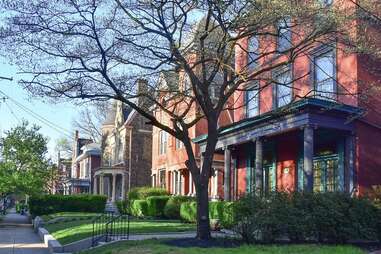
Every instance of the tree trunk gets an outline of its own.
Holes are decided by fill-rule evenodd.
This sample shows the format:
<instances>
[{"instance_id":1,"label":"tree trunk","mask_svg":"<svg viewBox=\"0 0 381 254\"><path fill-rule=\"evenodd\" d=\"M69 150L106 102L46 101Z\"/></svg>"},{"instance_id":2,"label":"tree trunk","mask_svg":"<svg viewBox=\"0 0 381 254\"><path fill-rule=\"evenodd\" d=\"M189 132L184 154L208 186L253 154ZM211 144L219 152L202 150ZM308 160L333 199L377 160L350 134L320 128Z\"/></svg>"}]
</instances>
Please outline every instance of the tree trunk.
<instances>
[{"instance_id":1,"label":"tree trunk","mask_svg":"<svg viewBox=\"0 0 381 254\"><path fill-rule=\"evenodd\" d=\"M199 184L201 185L197 188L196 186L197 202L197 239L204 240L209 240L211 237L210 231L209 212L208 186L208 184Z\"/></svg>"}]
</instances>

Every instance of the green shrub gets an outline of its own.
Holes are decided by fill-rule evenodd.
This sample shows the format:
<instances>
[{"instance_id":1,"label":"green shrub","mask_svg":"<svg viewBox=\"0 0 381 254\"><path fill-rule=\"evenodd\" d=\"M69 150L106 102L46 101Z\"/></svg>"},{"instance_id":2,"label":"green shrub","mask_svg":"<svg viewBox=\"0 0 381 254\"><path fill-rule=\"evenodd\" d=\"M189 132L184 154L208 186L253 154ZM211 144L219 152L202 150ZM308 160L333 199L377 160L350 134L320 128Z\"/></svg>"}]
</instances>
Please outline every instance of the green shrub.
<instances>
[{"instance_id":1,"label":"green shrub","mask_svg":"<svg viewBox=\"0 0 381 254\"><path fill-rule=\"evenodd\" d=\"M148 205L146 200L133 200L131 201L130 202L130 209L131 215L138 217L141 217L148 216Z\"/></svg>"},{"instance_id":2,"label":"green shrub","mask_svg":"<svg viewBox=\"0 0 381 254\"><path fill-rule=\"evenodd\" d=\"M197 206L196 202L184 202L186 203L182 203L180 207L180 215L181 219L187 222L192 222L192 223L196 222L197 210Z\"/></svg>"},{"instance_id":3,"label":"green shrub","mask_svg":"<svg viewBox=\"0 0 381 254\"><path fill-rule=\"evenodd\" d=\"M164 217L164 208L166 204L170 197L171 196L151 196L146 199L148 208L148 214L149 216L158 217Z\"/></svg>"},{"instance_id":4,"label":"green shrub","mask_svg":"<svg viewBox=\"0 0 381 254\"><path fill-rule=\"evenodd\" d=\"M376 240L380 235L380 210L376 207L368 200L364 198L351 198L348 194L342 193L274 193L266 197L260 197L253 195L248 195L237 202L234 206L234 222L235 228L242 236L245 241L250 243L255 242L273 242L278 238L287 236L293 241L305 241L309 239L314 239L319 242L324 242L343 243L349 240Z\"/></svg>"},{"instance_id":5,"label":"green shrub","mask_svg":"<svg viewBox=\"0 0 381 254\"><path fill-rule=\"evenodd\" d=\"M192 201L195 199L193 197L183 196L172 196L168 201L166 204L164 208L164 215L166 218L173 219L180 219L180 208L182 203Z\"/></svg>"},{"instance_id":6,"label":"green shrub","mask_svg":"<svg viewBox=\"0 0 381 254\"><path fill-rule=\"evenodd\" d=\"M214 221L218 221L224 228L230 228L233 223L233 202L217 201L213 201L209 203L209 219ZM180 211L180 218L185 221L193 223L197 221L197 206L196 202L186 202L181 204Z\"/></svg>"},{"instance_id":7,"label":"green shrub","mask_svg":"<svg viewBox=\"0 0 381 254\"><path fill-rule=\"evenodd\" d=\"M166 190L162 188L146 187L136 187L138 188L134 188L129 191L128 196L128 200L135 200L137 199L142 200L152 196L165 196L169 195L169 192Z\"/></svg>"},{"instance_id":8,"label":"green shrub","mask_svg":"<svg viewBox=\"0 0 381 254\"><path fill-rule=\"evenodd\" d=\"M104 211L107 198L106 196L94 195L84 195L51 195L31 196L29 203L29 209L31 214L35 216L38 215L43 215L60 212L94 212L99 213Z\"/></svg>"},{"instance_id":9,"label":"green shrub","mask_svg":"<svg viewBox=\"0 0 381 254\"><path fill-rule=\"evenodd\" d=\"M116 201L116 203L119 213L124 214L128 214L129 210L128 212L128 205L127 201L123 201L125 200L121 201Z\"/></svg>"}]
</instances>

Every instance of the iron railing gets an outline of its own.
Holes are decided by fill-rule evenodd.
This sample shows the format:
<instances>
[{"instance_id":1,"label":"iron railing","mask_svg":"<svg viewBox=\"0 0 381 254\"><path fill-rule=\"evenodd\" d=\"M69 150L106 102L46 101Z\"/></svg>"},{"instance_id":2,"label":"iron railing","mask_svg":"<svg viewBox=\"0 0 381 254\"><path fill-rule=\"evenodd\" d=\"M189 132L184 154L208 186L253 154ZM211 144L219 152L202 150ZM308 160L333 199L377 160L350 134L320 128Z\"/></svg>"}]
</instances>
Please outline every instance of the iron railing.
<instances>
[{"instance_id":1,"label":"iron railing","mask_svg":"<svg viewBox=\"0 0 381 254\"><path fill-rule=\"evenodd\" d=\"M130 216L124 214L106 213L96 217L93 221L92 244L93 248L100 242L107 242L119 240L129 239L130 223Z\"/></svg>"}]
</instances>

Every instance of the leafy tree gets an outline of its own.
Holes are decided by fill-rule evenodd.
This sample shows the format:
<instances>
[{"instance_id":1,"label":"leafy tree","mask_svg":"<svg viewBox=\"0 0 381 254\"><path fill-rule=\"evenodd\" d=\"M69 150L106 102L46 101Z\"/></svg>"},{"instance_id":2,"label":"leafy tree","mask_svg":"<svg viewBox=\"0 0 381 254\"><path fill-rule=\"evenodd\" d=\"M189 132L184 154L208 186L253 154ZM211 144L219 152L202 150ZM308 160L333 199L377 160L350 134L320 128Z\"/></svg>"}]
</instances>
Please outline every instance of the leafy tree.
<instances>
[{"instance_id":1,"label":"leafy tree","mask_svg":"<svg viewBox=\"0 0 381 254\"><path fill-rule=\"evenodd\" d=\"M200 239L210 238L208 207L208 186L212 171L213 156L218 138L218 120L223 113L236 107L235 99L242 100L242 92L248 89L247 82L260 80L264 82L259 91L270 85L287 86L272 79L272 71L291 63L299 56L308 55L317 44L335 45L339 50L357 52L358 43L353 37L354 31L353 20L358 18L356 6L344 0L332 6L325 1L264 0L202 1L187 0L181 1L153 0L113 1L92 0L74 1L23 0L17 1L3 1L2 7L9 11L8 22L0 34L1 42L14 63L31 75L30 79L20 80L21 84L33 94L49 98L94 101L103 101L109 99L116 99L130 106L146 118L149 123L165 131L184 143L188 158L186 165L193 177L197 196L197 232ZM201 120L205 121L208 132L202 166L198 162L199 154L195 154L189 130ZM258 50L244 47L247 38L259 37L268 41ZM171 73L179 75L181 82L163 85L160 81L160 73ZM238 47L252 57L238 69L234 65L234 60L244 56L234 55ZM274 41L283 40L290 27L295 40L283 48L274 47ZM149 81L147 89L138 89L136 79L145 79ZM170 117L170 122L162 122L159 114L154 114L159 110ZM362 44L361 53L374 52L373 48ZM307 74L301 74L292 78L299 79Z\"/></svg>"},{"instance_id":2,"label":"leafy tree","mask_svg":"<svg viewBox=\"0 0 381 254\"><path fill-rule=\"evenodd\" d=\"M3 195L9 193L19 193L31 195L43 192L46 190L46 184L49 179L50 174L48 169L50 166L48 160L46 159L47 149L47 138L40 133L39 134L40 127L34 125L30 127L27 121L23 121L22 124L6 132L4 138L2 138L3 150L3 161L0 162L0 175L1 179L0 190Z\"/></svg>"}]
</instances>

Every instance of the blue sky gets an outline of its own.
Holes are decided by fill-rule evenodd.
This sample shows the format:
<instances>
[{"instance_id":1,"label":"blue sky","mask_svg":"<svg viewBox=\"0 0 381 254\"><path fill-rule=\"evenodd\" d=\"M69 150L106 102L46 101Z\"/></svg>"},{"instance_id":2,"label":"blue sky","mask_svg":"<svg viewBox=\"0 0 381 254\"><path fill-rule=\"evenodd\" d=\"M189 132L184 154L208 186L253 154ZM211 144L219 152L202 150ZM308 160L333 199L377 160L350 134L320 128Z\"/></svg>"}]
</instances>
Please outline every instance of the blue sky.
<instances>
[{"instance_id":1,"label":"blue sky","mask_svg":"<svg viewBox=\"0 0 381 254\"><path fill-rule=\"evenodd\" d=\"M63 137L65 132L59 128L73 132L72 122L78 115L79 107L68 103L51 104L43 102L40 98L36 98L32 96L20 86L16 83L20 78L20 76L16 67L9 64L6 59L0 56L0 76L13 77L13 81L4 80L0 79L0 90L9 96L11 99L6 100L6 104L0 99L0 130L3 136L4 131L9 129L17 125L20 120L25 119L32 123L36 124L42 127L41 132L50 139L48 146L50 156L56 156L54 151L55 143L58 138ZM33 117L31 113L26 112L16 105L14 101L16 101L35 113L59 126L58 128L54 128L43 122ZM0 98L4 96L0 93Z\"/></svg>"}]
</instances>

